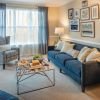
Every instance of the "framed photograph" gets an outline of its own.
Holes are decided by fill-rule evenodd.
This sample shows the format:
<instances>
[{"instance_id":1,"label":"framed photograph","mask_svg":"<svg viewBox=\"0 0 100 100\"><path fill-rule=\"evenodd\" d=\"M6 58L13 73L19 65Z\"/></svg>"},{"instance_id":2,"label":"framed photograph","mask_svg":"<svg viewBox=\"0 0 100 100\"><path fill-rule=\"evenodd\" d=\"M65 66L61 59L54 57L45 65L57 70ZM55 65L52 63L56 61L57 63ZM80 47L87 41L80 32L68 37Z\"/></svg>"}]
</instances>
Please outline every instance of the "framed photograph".
<instances>
[{"instance_id":1,"label":"framed photograph","mask_svg":"<svg viewBox=\"0 0 100 100\"><path fill-rule=\"evenodd\" d=\"M80 18L80 9L74 9L74 18Z\"/></svg>"},{"instance_id":2,"label":"framed photograph","mask_svg":"<svg viewBox=\"0 0 100 100\"><path fill-rule=\"evenodd\" d=\"M82 0L82 7L87 7L88 5L88 0Z\"/></svg>"},{"instance_id":3,"label":"framed photograph","mask_svg":"<svg viewBox=\"0 0 100 100\"><path fill-rule=\"evenodd\" d=\"M72 8L70 9L68 9L68 17L69 19L73 19L74 15L74 9Z\"/></svg>"},{"instance_id":4,"label":"framed photograph","mask_svg":"<svg viewBox=\"0 0 100 100\"><path fill-rule=\"evenodd\" d=\"M91 19L99 19L99 5L98 4L96 5L91 6Z\"/></svg>"},{"instance_id":5,"label":"framed photograph","mask_svg":"<svg viewBox=\"0 0 100 100\"><path fill-rule=\"evenodd\" d=\"M81 20L89 20L90 18L90 8L88 7L86 8L82 8L81 11Z\"/></svg>"},{"instance_id":6,"label":"framed photograph","mask_svg":"<svg viewBox=\"0 0 100 100\"><path fill-rule=\"evenodd\" d=\"M91 21L89 22L81 22L81 35L85 37L93 37L91 38L95 37L95 22Z\"/></svg>"},{"instance_id":7,"label":"framed photograph","mask_svg":"<svg viewBox=\"0 0 100 100\"><path fill-rule=\"evenodd\" d=\"M80 23L79 19L72 19L74 20L70 20L69 24L70 22L70 31L73 32L79 32L80 30Z\"/></svg>"}]
</instances>

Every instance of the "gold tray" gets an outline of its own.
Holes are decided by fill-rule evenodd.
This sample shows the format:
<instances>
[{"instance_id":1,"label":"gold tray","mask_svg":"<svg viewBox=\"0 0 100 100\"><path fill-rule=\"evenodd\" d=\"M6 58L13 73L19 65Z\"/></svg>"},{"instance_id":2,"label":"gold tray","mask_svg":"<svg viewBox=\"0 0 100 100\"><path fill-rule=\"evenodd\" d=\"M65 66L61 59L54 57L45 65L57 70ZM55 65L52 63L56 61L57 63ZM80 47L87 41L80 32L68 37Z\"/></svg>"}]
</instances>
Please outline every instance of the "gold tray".
<instances>
[{"instance_id":1,"label":"gold tray","mask_svg":"<svg viewBox=\"0 0 100 100\"><path fill-rule=\"evenodd\" d=\"M41 69L43 67L42 64L37 65L33 66L32 67L32 63L30 63L30 69L32 70L37 69Z\"/></svg>"}]
</instances>

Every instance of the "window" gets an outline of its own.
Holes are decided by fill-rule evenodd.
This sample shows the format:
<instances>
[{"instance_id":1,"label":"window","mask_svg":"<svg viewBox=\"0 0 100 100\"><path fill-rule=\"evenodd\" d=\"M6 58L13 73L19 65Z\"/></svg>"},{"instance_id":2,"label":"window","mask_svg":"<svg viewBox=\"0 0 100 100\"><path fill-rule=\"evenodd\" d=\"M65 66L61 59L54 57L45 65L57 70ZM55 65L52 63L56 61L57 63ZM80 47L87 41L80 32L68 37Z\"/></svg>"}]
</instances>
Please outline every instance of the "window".
<instances>
[{"instance_id":1,"label":"window","mask_svg":"<svg viewBox=\"0 0 100 100\"><path fill-rule=\"evenodd\" d=\"M11 36L11 45L17 45L32 44L38 44L38 9L34 8L36 9L31 9L11 8L8 7L6 11L6 34L7 36Z\"/></svg>"}]
</instances>

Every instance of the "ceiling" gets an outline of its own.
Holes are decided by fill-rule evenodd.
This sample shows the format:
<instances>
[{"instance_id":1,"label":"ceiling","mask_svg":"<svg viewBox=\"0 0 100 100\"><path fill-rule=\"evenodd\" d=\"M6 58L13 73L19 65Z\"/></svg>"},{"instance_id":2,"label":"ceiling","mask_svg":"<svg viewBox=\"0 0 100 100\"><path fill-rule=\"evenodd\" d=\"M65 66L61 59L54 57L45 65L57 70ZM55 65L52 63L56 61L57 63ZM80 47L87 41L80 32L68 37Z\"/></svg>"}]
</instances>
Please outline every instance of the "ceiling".
<instances>
[{"instance_id":1,"label":"ceiling","mask_svg":"<svg viewBox=\"0 0 100 100\"><path fill-rule=\"evenodd\" d=\"M61 6L74 0L0 0L1 3L16 4L24 4L31 5L42 6L55 7Z\"/></svg>"}]
</instances>

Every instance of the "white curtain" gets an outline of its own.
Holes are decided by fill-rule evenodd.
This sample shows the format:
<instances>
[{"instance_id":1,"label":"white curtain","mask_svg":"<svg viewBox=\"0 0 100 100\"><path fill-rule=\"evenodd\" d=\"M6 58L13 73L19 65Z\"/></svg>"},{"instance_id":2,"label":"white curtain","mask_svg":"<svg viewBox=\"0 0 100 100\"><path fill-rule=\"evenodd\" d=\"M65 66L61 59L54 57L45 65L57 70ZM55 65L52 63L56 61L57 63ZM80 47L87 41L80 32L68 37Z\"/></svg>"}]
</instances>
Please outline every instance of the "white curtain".
<instances>
[{"instance_id":1,"label":"white curtain","mask_svg":"<svg viewBox=\"0 0 100 100\"><path fill-rule=\"evenodd\" d=\"M34 9L16 8L12 8L8 7L6 11L6 34L7 36L11 36L11 40L10 43L11 45L15 45L19 47L20 47L21 52L21 56L30 55L37 54L39 52L38 49L38 9L34 8Z\"/></svg>"}]
</instances>

